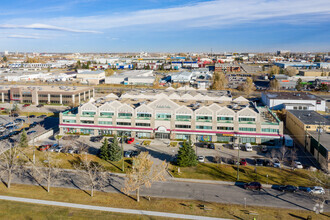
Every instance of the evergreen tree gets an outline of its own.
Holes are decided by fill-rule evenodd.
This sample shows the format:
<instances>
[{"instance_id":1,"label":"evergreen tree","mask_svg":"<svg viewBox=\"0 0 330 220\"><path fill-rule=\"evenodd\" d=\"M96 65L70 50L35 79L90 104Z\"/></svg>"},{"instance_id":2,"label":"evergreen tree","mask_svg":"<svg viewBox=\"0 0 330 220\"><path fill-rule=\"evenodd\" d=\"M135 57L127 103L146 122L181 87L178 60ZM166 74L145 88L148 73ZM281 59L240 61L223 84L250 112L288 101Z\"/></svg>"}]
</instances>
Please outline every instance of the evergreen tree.
<instances>
[{"instance_id":1,"label":"evergreen tree","mask_svg":"<svg viewBox=\"0 0 330 220\"><path fill-rule=\"evenodd\" d=\"M197 161L197 157L195 152L192 146L191 141L190 139L187 143L187 141L184 141L183 145L179 150L177 160L177 164L181 167L185 167L196 166L198 162Z\"/></svg>"},{"instance_id":2,"label":"evergreen tree","mask_svg":"<svg viewBox=\"0 0 330 220\"><path fill-rule=\"evenodd\" d=\"M25 132L24 128L21 134L19 146L23 148L24 148L28 147L28 143L26 131Z\"/></svg>"},{"instance_id":3,"label":"evergreen tree","mask_svg":"<svg viewBox=\"0 0 330 220\"><path fill-rule=\"evenodd\" d=\"M109 145L108 140L106 137L100 149L99 157L105 160L109 160Z\"/></svg>"},{"instance_id":4,"label":"evergreen tree","mask_svg":"<svg viewBox=\"0 0 330 220\"><path fill-rule=\"evenodd\" d=\"M109 157L109 160L112 161L118 161L122 159L122 150L120 146L119 145L117 138L117 136L114 136L113 140L114 141L110 144L108 153Z\"/></svg>"}]
</instances>

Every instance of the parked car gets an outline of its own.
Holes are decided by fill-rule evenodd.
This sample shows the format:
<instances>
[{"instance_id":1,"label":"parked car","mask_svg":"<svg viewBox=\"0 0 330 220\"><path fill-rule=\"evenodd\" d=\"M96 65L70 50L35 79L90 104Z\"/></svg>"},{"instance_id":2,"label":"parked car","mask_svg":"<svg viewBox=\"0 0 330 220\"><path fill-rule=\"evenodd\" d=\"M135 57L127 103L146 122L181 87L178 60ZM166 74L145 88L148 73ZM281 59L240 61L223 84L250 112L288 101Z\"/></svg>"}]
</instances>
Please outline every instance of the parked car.
<instances>
[{"instance_id":1,"label":"parked car","mask_svg":"<svg viewBox=\"0 0 330 220\"><path fill-rule=\"evenodd\" d=\"M237 144L233 144L232 146L234 150L236 150L240 149L239 145Z\"/></svg>"},{"instance_id":2,"label":"parked car","mask_svg":"<svg viewBox=\"0 0 330 220\"><path fill-rule=\"evenodd\" d=\"M47 150L52 146L48 144L49 145L43 145L38 148L39 151L46 151Z\"/></svg>"},{"instance_id":3,"label":"parked car","mask_svg":"<svg viewBox=\"0 0 330 220\"><path fill-rule=\"evenodd\" d=\"M299 189L295 186L291 185L287 185L285 186L281 186L279 189L284 192L284 191L291 192L293 193L297 191Z\"/></svg>"},{"instance_id":4,"label":"parked car","mask_svg":"<svg viewBox=\"0 0 330 220\"><path fill-rule=\"evenodd\" d=\"M244 185L244 189L259 190L260 190L262 189L262 185L258 182L251 182L249 183L245 183Z\"/></svg>"},{"instance_id":5,"label":"parked car","mask_svg":"<svg viewBox=\"0 0 330 220\"><path fill-rule=\"evenodd\" d=\"M19 117L19 114L17 113L14 113L10 114L10 117Z\"/></svg>"},{"instance_id":6,"label":"parked car","mask_svg":"<svg viewBox=\"0 0 330 220\"><path fill-rule=\"evenodd\" d=\"M69 150L68 148L68 153L73 154L74 153L74 149L70 148Z\"/></svg>"},{"instance_id":7,"label":"parked car","mask_svg":"<svg viewBox=\"0 0 330 220\"><path fill-rule=\"evenodd\" d=\"M240 164L241 165L246 166L247 164L247 163L246 159L241 159Z\"/></svg>"},{"instance_id":8,"label":"parked car","mask_svg":"<svg viewBox=\"0 0 330 220\"><path fill-rule=\"evenodd\" d=\"M264 162L264 160L262 159L255 159L255 165L258 166L263 166Z\"/></svg>"},{"instance_id":9,"label":"parked car","mask_svg":"<svg viewBox=\"0 0 330 220\"><path fill-rule=\"evenodd\" d=\"M20 118L17 118L13 121L17 123L25 122L25 120Z\"/></svg>"},{"instance_id":10,"label":"parked car","mask_svg":"<svg viewBox=\"0 0 330 220\"><path fill-rule=\"evenodd\" d=\"M205 161L205 157L203 156L198 156L198 162L204 163Z\"/></svg>"},{"instance_id":11,"label":"parked car","mask_svg":"<svg viewBox=\"0 0 330 220\"><path fill-rule=\"evenodd\" d=\"M30 115L27 117L31 118L35 118L37 116L33 115Z\"/></svg>"},{"instance_id":12,"label":"parked car","mask_svg":"<svg viewBox=\"0 0 330 220\"><path fill-rule=\"evenodd\" d=\"M36 122L34 122L28 126L31 128L32 128L36 126L37 126L38 123Z\"/></svg>"},{"instance_id":13,"label":"parked car","mask_svg":"<svg viewBox=\"0 0 330 220\"><path fill-rule=\"evenodd\" d=\"M13 126L15 124L12 122L10 122L4 125L6 128Z\"/></svg>"},{"instance_id":14,"label":"parked car","mask_svg":"<svg viewBox=\"0 0 330 220\"><path fill-rule=\"evenodd\" d=\"M266 166L273 166L273 164L271 160L270 159L266 159L263 161L263 165Z\"/></svg>"},{"instance_id":15,"label":"parked car","mask_svg":"<svg viewBox=\"0 0 330 220\"><path fill-rule=\"evenodd\" d=\"M266 153L268 150L267 146L263 145L262 147L261 145L261 151L262 153Z\"/></svg>"},{"instance_id":16,"label":"parked car","mask_svg":"<svg viewBox=\"0 0 330 220\"><path fill-rule=\"evenodd\" d=\"M133 138L128 138L126 141L127 144L132 144L133 143L135 139Z\"/></svg>"},{"instance_id":17,"label":"parked car","mask_svg":"<svg viewBox=\"0 0 330 220\"><path fill-rule=\"evenodd\" d=\"M29 104L24 104L23 107L27 107L31 105Z\"/></svg>"},{"instance_id":18,"label":"parked car","mask_svg":"<svg viewBox=\"0 0 330 220\"><path fill-rule=\"evenodd\" d=\"M131 156L131 157L135 157L139 155L139 151L136 150L132 151Z\"/></svg>"},{"instance_id":19,"label":"parked car","mask_svg":"<svg viewBox=\"0 0 330 220\"><path fill-rule=\"evenodd\" d=\"M63 146L61 145L59 145L53 150L58 153L62 151L63 150Z\"/></svg>"},{"instance_id":20,"label":"parked car","mask_svg":"<svg viewBox=\"0 0 330 220\"><path fill-rule=\"evenodd\" d=\"M46 118L48 116L46 115L41 115L36 118Z\"/></svg>"},{"instance_id":21,"label":"parked car","mask_svg":"<svg viewBox=\"0 0 330 220\"><path fill-rule=\"evenodd\" d=\"M276 168L281 168L281 164L279 160L276 158L274 158L273 161L273 166Z\"/></svg>"},{"instance_id":22,"label":"parked car","mask_svg":"<svg viewBox=\"0 0 330 220\"><path fill-rule=\"evenodd\" d=\"M44 107L44 105L42 104L40 104L35 107L41 108L39 107Z\"/></svg>"},{"instance_id":23,"label":"parked car","mask_svg":"<svg viewBox=\"0 0 330 220\"><path fill-rule=\"evenodd\" d=\"M34 131L31 131L27 132L27 135L29 135L37 132L33 130Z\"/></svg>"},{"instance_id":24,"label":"parked car","mask_svg":"<svg viewBox=\"0 0 330 220\"><path fill-rule=\"evenodd\" d=\"M215 145L213 143L209 143L208 146L209 149L215 149Z\"/></svg>"},{"instance_id":25,"label":"parked car","mask_svg":"<svg viewBox=\"0 0 330 220\"><path fill-rule=\"evenodd\" d=\"M89 139L93 142L100 142L103 138L103 136L101 135L99 136L92 137Z\"/></svg>"},{"instance_id":26,"label":"parked car","mask_svg":"<svg viewBox=\"0 0 330 220\"><path fill-rule=\"evenodd\" d=\"M295 164L295 168L299 169L303 169L303 167L301 163L302 162L296 161L293 163Z\"/></svg>"},{"instance_id":27,"label":"parked car","mask_svg":"<svg viewBox=\"0 0 330 220\"><path fill-rule=\"evenodd\" d=\"M124 157L130 158L132 153L132 151L130 150L124 152Z\"/></svg>"},{"instance_id":28,"label":"parked car","mask_svg":"<svg viewBox=\"0 0 330 220\"><path fill-rule=\"evenodd\" d=\"M252 152L252 145L250 143L246 143L245 146L245 150L248 152Z\"/></svg>"},{"instance_id":29,"label":"parked car","mask_svg":"<svg viewBox=\"0 0 330 220\"><path fill-rule=\"evenodd\" d=\"M324 191L323 187L319 186L315 186L311 188L310 193L313 194L320 194L324 195L325 193L325 189Z\"/></svg>"}]
</instances>

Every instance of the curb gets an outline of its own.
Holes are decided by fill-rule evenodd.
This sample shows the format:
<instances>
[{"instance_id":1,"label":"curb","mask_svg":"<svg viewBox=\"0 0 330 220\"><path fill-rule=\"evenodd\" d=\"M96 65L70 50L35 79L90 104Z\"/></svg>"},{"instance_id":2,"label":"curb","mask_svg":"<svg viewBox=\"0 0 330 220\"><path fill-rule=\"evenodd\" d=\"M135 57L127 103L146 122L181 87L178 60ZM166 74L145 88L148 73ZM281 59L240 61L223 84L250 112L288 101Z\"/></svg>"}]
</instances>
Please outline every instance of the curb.
<instances>
[{"instance_id":1,"label":"curb","mask_svg":"<svg viewBox=\"0 0 330 220\"><path fill-rule=\"evenodd\" d=\"M238 186L242 186L246 183L244 182L234 182L226 181L208 180L193 179L177 178L171 178L170 181L177 182L187 182L194 183L211 184L227 185ZM261 185L265 188L272 188L272 185L268 184L263 184Z\"/></svg>"}]
</instances>

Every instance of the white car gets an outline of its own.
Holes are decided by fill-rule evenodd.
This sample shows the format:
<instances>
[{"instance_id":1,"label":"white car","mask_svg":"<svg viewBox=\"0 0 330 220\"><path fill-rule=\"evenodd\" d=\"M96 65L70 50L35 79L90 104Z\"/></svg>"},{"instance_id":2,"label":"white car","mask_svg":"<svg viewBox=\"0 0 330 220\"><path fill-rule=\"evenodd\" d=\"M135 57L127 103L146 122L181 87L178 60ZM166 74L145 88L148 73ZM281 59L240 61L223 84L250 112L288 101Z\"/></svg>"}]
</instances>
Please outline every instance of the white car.
<instances>
[{"instance_id":1,"label":"white car","mask_svg":"<svg viewBox=\"0 0 330 220\"><path fill-rule=\"evenodd\" d=\"M239 145L237 144L233 144L233 148L234 150L238 150L239 149Z\"/></svg>"},{"instance_id":2,"label":"white car","mask_svg":"<svg viewBox=\"0 0 330 220\"><path fill-rule=\"evenodd\" d=\"M281 168L281 164L279 160L276 158L274 159L273 160L273 166L276 168Z\"/></svg>"},{"instance_id":3,"label":"white car","mask_svg":"<svg viewBox=\"0 0 330 220\"><path fill-rule=\"evenodd\" d=\"M321 195L325 194L325 189L324 191L323 187L318 186L314 186L313 188L312 186L310 193L313 194L323 194Z\"/></svg>"},{"instance_id":4,"label":"white car","mask_svg":"<svg viewBox=\"0 0 330 220\"><path fill-rule=\"evenodd\" d=\"M63 147L64 146L58 145L60 146L56 147L54 151L58 153L62 151Z\"/></svg>"},{"instance_id":5,"label":"white car","mask_svg":"<svg viewBox=\"0 0 330 220\"><path fill-rule=\"evenodd\" d=\"M202 163L206 162L205 161L205 157L203 156L198 156L198 161Z\"/></svg>"},{"instance_id":6,"label":"white car","mask_svg":"<svg viewBox=\"0 0 330 220\"><path fill-rule=\"evenodd\" d=\"M303 169L303 167L301 163L302 162L296 161L295 162L295 168L299 169Z\"/></svg>"},{"instance_id":7,"label":"white car","mask_svg":"<svg viewBox=\"0 0 330 220\"><path fill-rule=\"evenodd\" d=\"M246 151L248 152L252 152L253 148L252 150L252 145L250 143L246 143L245 146Z\"/></svg>"}]
</instances>

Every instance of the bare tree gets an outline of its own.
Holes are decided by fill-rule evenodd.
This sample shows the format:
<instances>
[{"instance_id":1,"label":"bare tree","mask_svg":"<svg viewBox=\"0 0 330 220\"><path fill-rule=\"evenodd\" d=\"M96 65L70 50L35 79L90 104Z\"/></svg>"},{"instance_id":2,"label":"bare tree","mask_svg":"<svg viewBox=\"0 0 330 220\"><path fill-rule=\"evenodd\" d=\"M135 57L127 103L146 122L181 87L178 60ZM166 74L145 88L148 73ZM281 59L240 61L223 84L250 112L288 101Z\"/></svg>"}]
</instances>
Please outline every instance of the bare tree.
<instances>
[{"instance_id":1,"label":"bare tree","mask_svg":"<svg viewBox=\"0 0 330 220\"><path fill-rule=\"evenodd\" d=\"M143 152L133 159L133 167L127 171L127 177L125 183L125 187L120 190L129 196L129 192L136 191L137 202L141 201L140 200L140 190L141 186L145 186L149 189L154 181L165 181L166 165L165 160L162 164L155 166L153 165L153 161L150 160L150 156L147 152Z\"/></svg>"},{"instance_id":2,"label":"bare tree","mask_svg":"<svg viewBox=\"0 0 330 220\"><path fill-rule=\"evenodd\" d=\"M328 189L330 188L330 175L322 172L323 171L312 171L314 172L309 172L309 176L311 180L319 185L324 187Z\"/></svg>"},{"instance_id":3,"label":"bare tree","mask_svg":"<svg viewBox=\"0 0 330 220\"><path fill-rule=\"evenodd\" d=\"M88 158L87 152L83 154L85 155L80 155L78 163L74 166L75 170L81 174L80 179L83 183L85 187L90 187L91 191L90 196L92 196L93 197L95 189L99 188L99 189L104 187L106 183L107 178L107 174L104 170L102 166Z\"/></svg>"},{"instance_id":4,"label":"bare tree","mask_svg":"<svg viewBox=\"0 0 330 220\"><path fill-rule=\"evenodd\" d=\"M278 155L281 157L279 159L282 161L284 161L285 157L288 155L289 151L289 150L286 146L282 146L279 150Z\"/></svg>"},{"instance_id":5,"label":"bare tree","mask_svg":"<svg viewBox=\"0 0 330 220\"><path fill-rule=\"evenodd\" d=\"M10 188L11 186L12 179L15 172L19 171L18 167L19 168L21 164L20 156L20 152L17 147L11 146L10 147L7 151L6 151L0 155L0 171L1 176L6 175L7 177L7 188Z\"/></svg>"},{"instance_id":6,"label":"bare tree","mask_svg":"<svg viewBox=\"0 0 330 220\"><path fill-rule=\"evenodd\" d=\"M41 182L46 182L46 188L47 192L50 192L50 187L56 183L61 171L58 166L58 162L55 158L53 153L45 151L43 155L42 160L43 161L37 160L35 164L31 163L33 167L33 174L32 174L36 181Z\"/></svg>"},{"instance_id":7,"label":"bare tree","mask_svg":"<svg viewBox=\"0 0 330 220\"><path fill-rule=\"evenodd\" d=\"M329 174L323 173L323 172L319 170L317 171L313 171L309 172L309 176L311 181L315 182L316 184L325 188L325 189L329 189L330 187L330 178ZM313 201L317 204L322 205L320 204L324 205L325 201L329 200L329 193L325 192L325 193L318 196L313 197Z\"/></svg>"},{"instance_id":8,"label":"bare tree","mask_svg":"<svg viewBox=\"0 0 330 220\"><path fill-rule=\"evenodd\" d=\"M228 81L224 73L220 73L216 72L213 75L213 82L211 88L211 89L216 90L222 90L226 88Z\"/></svg>"},{"instance_id":9,"label":"bare tree","mask_svg":"<svg viewBox=\"0 0 330 220\"><path fill-rule=\"evenodd\" d=\"M255 86L253 82L253 79L250 77L248 77L246 81L247 82L243 84L243 90L248 96L255 90Z\"/></svg>"},{"instance_id":10,"label":"bare tree","mask_svg":"<svg viewBox=\"0 0 330 220\"><path fill-rule=\"evenodd\" d=\"M293 67L287 67L284 72L285 74L289 76L293 76L297 75L299 71L298 72L297 68Z\"/></svg>"}]
</instances>

